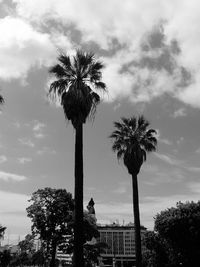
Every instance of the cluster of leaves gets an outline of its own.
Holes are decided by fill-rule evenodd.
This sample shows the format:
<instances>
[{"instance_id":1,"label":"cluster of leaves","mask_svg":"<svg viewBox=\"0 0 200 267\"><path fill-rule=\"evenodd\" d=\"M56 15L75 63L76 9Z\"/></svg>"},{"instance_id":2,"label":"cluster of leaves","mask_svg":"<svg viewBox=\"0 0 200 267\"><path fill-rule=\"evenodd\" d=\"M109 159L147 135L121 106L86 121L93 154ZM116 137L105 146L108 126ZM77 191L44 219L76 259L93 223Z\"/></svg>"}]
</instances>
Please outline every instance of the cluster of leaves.
<instances>
[{"instance_id":1,"label":"cluster of leaves","mask_svg":"<svg viewBox=\"0 0 200 267\"><path fill-rule=\"evenodd\" d=\"M28 218L30 216L32 223L32 232L34 236L38 236L42 243L42 247L44 248L46 255L45 254L46 259L51 259L50 267L55 265L55 260L56 250L57 246L63 242L66 235L71 234L70 230L71 228L67 225L71 223L72 218L72 214L74 207L74 202L71 193L69 193L64 189L58 189L46 188L44 189L40 189L33 193L30 202L33 202L27 209Z\"/></svg>"},{"instance_id":2,"label":"cluster of leaves","mask_svg":"<svg viewBox=\"0 0 200 267\"><path fill-rule=\"evenodd\" d=\"M151 232L146 235L145 240L146 247L147 249L145 253L144 258L148 259L148 263L144 266L153 267L174 267L178 266L187 267L199 267L200 243L200 201L196 203L192 202L188 202L184 203L178 202L176 206L163 211L155 216L155 233Z\"/></svg>"},{"instance_id":3,"label":"cluster of leaves","mask_svg":"<svg viewBox=\"0 0 200 267\"><path fill-rule=\"evenodd\" d=\"M11 254L10 250L5 250L2 252L0 252L0 266L3 267L12 266L10 267L27 266L44 266L45 260L44 254L43 251L40 251L34 252L31 254L24 252L19 253Z\"/></svg>"},{"instance_id":4,"label":"cluster of leaves","mask_svg":"<svg viewBox=\"0 0 200 267\"><path fill-rule=\"evenodd\" d=\"M19 242L18 245L19 249L16 253L11 253L10 249L5 250L1 252L0 253L0 266L4 267L9 266L17 267L18 266L30 266L34 265L41 266L45 263L44 251L40 250L36 251L35 249L34 240L34 236L29 234L27 235L26 235L25 239Z\"/></svg>"}]
</instances>

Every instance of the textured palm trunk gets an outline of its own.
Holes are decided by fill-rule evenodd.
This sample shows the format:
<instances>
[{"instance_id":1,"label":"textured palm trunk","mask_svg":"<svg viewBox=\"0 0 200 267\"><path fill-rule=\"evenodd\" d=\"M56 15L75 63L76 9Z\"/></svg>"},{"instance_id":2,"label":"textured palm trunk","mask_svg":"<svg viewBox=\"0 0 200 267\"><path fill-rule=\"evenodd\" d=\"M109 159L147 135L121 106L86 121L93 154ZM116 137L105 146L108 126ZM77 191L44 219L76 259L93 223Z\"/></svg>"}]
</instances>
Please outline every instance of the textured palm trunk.
<instances>
[{"instance_id":1,"label":"textured palm trunk","mask_svg":"<svg viewBox=\"0 0 200 267\"><path fill-rule=\"evenodd\" d=\"M55 258L56 256L57 242L53 242L52 247L51 259L50 263L50 267L55 267L56 265Z\"/></svg>"},{"instance_id":2,"label":"textured palm trunk","mask_svg":"<svg viewBox=\"0 0 200 267\"><path fill-rule=\"evenodd\" d=\"M132 174L132 183L133 201L133 210L134 216L135 234L135 243L136 261L136 267L141 267L142 265L141 245L141 238L140 225L140 221L139 204L138 187L137 175L136 174Z\"/></svg>"},{"instance_id":3,"label":"textured palm trunk","mask_svg":"<svg viewBox=\"0 0 200 267\"><path fill-rule=\"evenodd\" d=\"M75 214L74 235L74 247L73 266L76 267L84 267L83 248L83 124L81 123L76 127L75 148Z\"/></svg>"}]
</instances>

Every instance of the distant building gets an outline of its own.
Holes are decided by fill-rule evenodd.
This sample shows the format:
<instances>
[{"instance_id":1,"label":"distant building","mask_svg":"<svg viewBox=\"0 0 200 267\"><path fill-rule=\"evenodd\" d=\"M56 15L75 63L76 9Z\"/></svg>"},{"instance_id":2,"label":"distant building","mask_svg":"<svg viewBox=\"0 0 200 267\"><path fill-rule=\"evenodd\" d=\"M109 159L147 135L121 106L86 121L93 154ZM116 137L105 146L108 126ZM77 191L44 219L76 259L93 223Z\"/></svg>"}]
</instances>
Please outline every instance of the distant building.
<instances>
[{"instance_id":1,"label":"distant building","mask_svg":"<svg viewBox=\"0 0 200 267\"><path fill-rule=\"evenodd\" d=\"M135 266L135 245L134 224L131 223L126 225L121 225L114 223L113 224L107 225L101 226L103 225L99 225L98 228L100 235L99 241L102 242L107 243L108 247L109 248L105 250L105 253L101 254L103 263L108 266L125 267ZM141 227L141 236L143 235L146 230L146 228L145 227Z\"/></svg>"}]
</instances>

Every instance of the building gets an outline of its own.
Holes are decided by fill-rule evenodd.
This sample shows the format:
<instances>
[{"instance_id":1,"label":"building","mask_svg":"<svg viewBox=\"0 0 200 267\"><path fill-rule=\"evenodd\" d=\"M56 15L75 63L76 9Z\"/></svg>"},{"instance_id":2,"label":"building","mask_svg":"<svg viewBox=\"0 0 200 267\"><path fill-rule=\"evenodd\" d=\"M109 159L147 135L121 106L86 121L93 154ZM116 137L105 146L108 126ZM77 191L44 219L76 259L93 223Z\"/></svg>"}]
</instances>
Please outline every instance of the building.
<instances>
[{"instance_id":1,"label":"building","mask_svg":"<svg viewBox=\"0 0 200 267\"><path fill-rule=\"evenodd\" d=\"M103 263L108 266L125 267L130 267L135 266L135 247L134 228L134 224L130 223L126 225L121 225L114 223L110 225L99 225L98 228L100 235L99 241L102 242L107 243L108 247L109 248L105 250L105 253L101 254ZM141 237L146 230L146 228L145 227L141 227Z\"/></svg>"}]
</instances>

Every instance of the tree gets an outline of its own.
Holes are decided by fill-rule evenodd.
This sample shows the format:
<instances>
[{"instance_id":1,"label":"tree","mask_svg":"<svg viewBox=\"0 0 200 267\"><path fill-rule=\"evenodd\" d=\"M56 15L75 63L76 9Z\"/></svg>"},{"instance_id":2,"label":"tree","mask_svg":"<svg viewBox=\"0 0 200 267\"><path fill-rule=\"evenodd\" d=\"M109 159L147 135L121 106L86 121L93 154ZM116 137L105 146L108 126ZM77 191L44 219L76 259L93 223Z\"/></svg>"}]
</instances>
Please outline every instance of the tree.
<instances>
[{"instance_id":1,"label":"tree","mask_svg":"<svg viewBox=\"0 0 200 267\"><path fill-rule=\"evenodd\" d=\"M21 252L26 252L31 254L33 253L35 249L34 248L34 236L30 234L27 234L25 237L25 239L19 242L18 245L20 249Z\"/></svg>"},{"instance_id":2,"label":"tree","mask_svg":"<svg viewBox=\"0 0 200 267\"><path fill-rule=\"evenodd\" d=\"M69 193L64 189L56 189L46 188L44 189L40 189L33 193L31 198L29 201L33 203L27 208L28 217L30 217L32 222L32 231L33 235L38 235L41 240L43 245L46 249L46 259L51 255L50 266L55 267L55 261L56 249L59 244L63 242L63 239L66 234L68 234L69 229L66 225L71 221L72 213L74 208L74 204L71 193Z\"/></svg>"},{"instance_id":3,"label":"tree","mask_svg":"<svg viewBox=\"0 0 200 267\"><path fill-rule=\"evenodd\" d=\"M5 267L7 267L9 264L11 260L11 258L12 258L9 250L5 250L2 252L0 252L0 266Z\"/></svg>"},{"instance_id":4,"label":"tree","mask_svg":"<svg viewBox=\"0 0 200 267\"><path fill-rule=\"evenodd\" d=\"M144 240L143 241L145 249L144 248L143 255L143 267L167 267L171 266L170 263L171 248L170 247L166 240L162 238L159 234L153 231L147 231L144 236Z\"/></svg>"},{"instance_id":5,"label":"tree","mask_svg":"<svg viewBox=\"0 0 200 267\"><path fill-rule=\"evenodd\" d=\"M155 220L155 229L164 240L168 243L172 250L173 254L171 257L173 259L174 266L178 266L180 264L184 267L199 267L200 243L200 200L196 203L192 202L188 202L184 203L178 202L176 206L163 211L156 215ZM175 258L177 262L174 262Z\"/></svg>"},{"instance_id":6,"label":"tree","mask_svg":"<svg viewBox=\"0 0 200 267\"><path fill-rule=\"evenodd\" d=\"M55 76L56 80L51 83L49 91L49 94L60 97L65 116L65 118L71 122L75 130L75 197L75 216L74 239L74 266L77 267L84 266L83 251L83 125L89 117L95 113L97 104L100 102L100 97L93 89L106 91L106 87L102 80L102 76L101 71L104 65L100 62L95 60L93 53L85 53L77 50L76 56L70 57L64 54L59 55L58 60L60 62L51 68L49 72Z\"/></svg>"},{"instance_id":7,"label":"tree","mask_svg":"<svg viewBox=\"0 0 200 267\"><path fill-rule=\"evenodd\" d=\"M37 251L32 255L32 263L35 267L35 265L38 266L44 266L45 260L45 258L43 250L42 249Z\"/></svg>"},{"instance_id":8,"label":"tree","mask_svg":"<svg viewBox=\"0 0 200 267\"><path fill-rule=\"evenodd\" d=\"M132 175L133 204L134 219L135 229L135 236L136 258L136 266L140 267L142 259L141 254L141 240L140 227L139 206L138 189L138 185L137 176L143 163L146 159L147 152L156 151L157 140L155 136L156 132L154 129L148 129L149 123L142 115L137 119L136 117L128 118L121 118L121 122L113 122L116 129L110 136L114 141L112 147L113 151L117 153L117 159L123 159L124 164L127 168L130 175Z\"/></svg>"}]
</instances>

